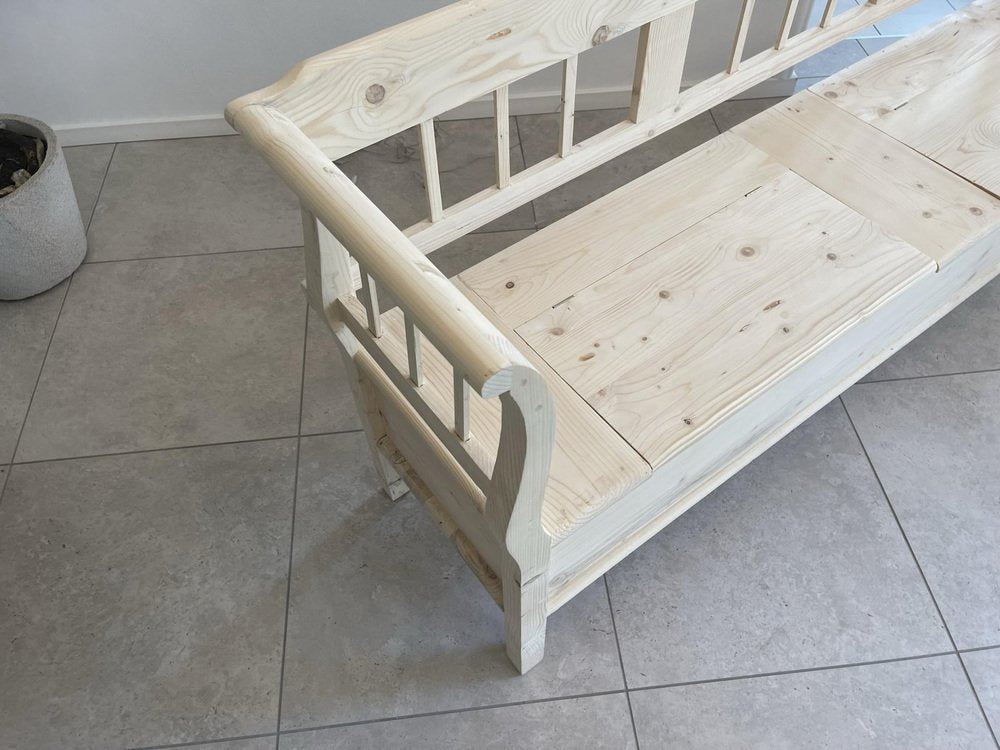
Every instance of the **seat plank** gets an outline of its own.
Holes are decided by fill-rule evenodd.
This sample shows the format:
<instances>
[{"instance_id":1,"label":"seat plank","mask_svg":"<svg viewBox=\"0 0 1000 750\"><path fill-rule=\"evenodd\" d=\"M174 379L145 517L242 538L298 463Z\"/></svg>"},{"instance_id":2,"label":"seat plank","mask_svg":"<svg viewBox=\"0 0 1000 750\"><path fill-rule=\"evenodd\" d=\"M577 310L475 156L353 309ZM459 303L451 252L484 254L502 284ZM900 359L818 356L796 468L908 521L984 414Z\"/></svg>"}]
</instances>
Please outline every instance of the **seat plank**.
<instances>
[{"instance_id":1,"label":"seat plank","mask_svg":"<svg viewBox=\"0 0 1000 750\"><path fill-rule=\"evenodd\" d=\"M723 134L534 234L459 275L462 281L488 304L505 323L514 328L652 248L781 174L784 168L760 150L729 134Z\"/></svg>"},{"instance_id":2,"label":"seat plank","mask_svg":"<svg viewBox=\"0 0 1000 750\"><path fill-rule=\"evenodd\" d=\"M872 122L886 115L921 93L961 73L979 60L1000 48L1000 0L971 4L931 25L834 75L812 86L810 90L865 121Z\"/></svg>"},{"instance_id":3,"label":"seat plank","mask_svg":"<svg viewBox=\"0 0 1000 750\"><path fill-rule=\"evenodd\" d=\"M648 476L651 470L647 462L533 352L515 334L504 327L502 331L523 350L526 357L544 376L552 393L557 412L556 437L549 480L542 515L543 526L556 542L603 507ZM451 364L424 338L422 352L424 384L419 390L421 396L442 421L447 421L453 410L453 377ZM469 402L470 447L481 462L483 456L495 457L499 440L501 419L499 399L483 399L474 395ZM378 342L400 372L407 372L408 362L403 314L396 308L382 314L382 335ZM352 298L345 298L345 309L364 322L364 308ZM474 294L456 280L459 290L466 294L472 303L480 305L488 316L492 314ZM490 471L492 466L484 465L483 470Z\"/></svg>"},{"instance_id":4,"label":"seat plank","mask_svg":"<svg viewBox=\"0 0 1000 750\"><path fill-rule=\"evenodd\" d=\"M996 196L1000 196L1000 49L980 60L962 72L908 101L904 106L889 113L873 123L881 130L931 158Z\"/></svg>"},{"instance_id":5,"label":"seat plank","mask_svg":"<svg viewBox=\"0 0 1000 750\"><path fill-rule=\"evenodd\" d=\"M778 378L783 377L913 281L936 270L932 260L792 172L788 173L694 226L518 328L518 333L655 467Z\"/></svg>"},{"instance_id":6,"label":"seat plank","mask_svg":"<svg viewBox=\"0 0 1000 750\"><path fill-rule=\"evenodd\" d=\"M1000 213L1000 202L965 180L874 127L810 91L805 91L734 127L732 132L747 140L845 204L880 224L884 229L900 237L943 265L990 230Z\"/></svg>"}]
</instances>

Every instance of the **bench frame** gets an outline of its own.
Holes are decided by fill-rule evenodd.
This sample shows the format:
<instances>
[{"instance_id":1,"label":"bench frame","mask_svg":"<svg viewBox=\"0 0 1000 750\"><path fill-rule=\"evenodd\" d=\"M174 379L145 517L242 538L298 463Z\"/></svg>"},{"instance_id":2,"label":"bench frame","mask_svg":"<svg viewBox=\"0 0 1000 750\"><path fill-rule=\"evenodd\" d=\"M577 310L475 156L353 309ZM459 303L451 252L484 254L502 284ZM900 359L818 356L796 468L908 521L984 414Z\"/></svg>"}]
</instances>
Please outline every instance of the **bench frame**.
<instances>
[{"instance_id":1,"label":"bench frame","mask_svg":"<svg viewBox=\"0 0 1000 750\"><path fill-rule=\"evenodd\" d=\"M694 7L691 0L466 0L304 61L274 85L235 100L226 109L227 120L259 150L302 202L307 294L311 307L329 323L342 354L382 486L394 500L408 489L421 499L504 611L506 653L523 674L543 657L546 617L658 531L989 280L1000 268L1000 244L987 238L938 273L923 278L873 314L847 336L727 418L702 439L683 449L620 499L606 506L556 546L542 527L541 512L552 452L556 412L544 379L511 342L515 338L442 274L424 255L906 7L916 0L876 0L834 16L835 0L828 0L820 25L791 35L798 0L789 0L772 48L742 59L754 1L744 0L727 69L683 91L681 76ZM332 161L415 125L419 130L428 197L428 218L401 232ZM442 206L433 119L459 105L491 93L495 101L496 184L454 206ZM578 54L634 28L641 29L629 119L578 144L572 142ZM508 140L509 85L555 63L563 66L563 102L558 153L512 176ZM423 397L423 351L429 343L453 366L455 411L449 418L434 411ZM404 312L406 363L385 352L377 289L388 290ZM503 421L495 453L469 429L470 398L499 399Z\"/></svg>"}]
</instances>

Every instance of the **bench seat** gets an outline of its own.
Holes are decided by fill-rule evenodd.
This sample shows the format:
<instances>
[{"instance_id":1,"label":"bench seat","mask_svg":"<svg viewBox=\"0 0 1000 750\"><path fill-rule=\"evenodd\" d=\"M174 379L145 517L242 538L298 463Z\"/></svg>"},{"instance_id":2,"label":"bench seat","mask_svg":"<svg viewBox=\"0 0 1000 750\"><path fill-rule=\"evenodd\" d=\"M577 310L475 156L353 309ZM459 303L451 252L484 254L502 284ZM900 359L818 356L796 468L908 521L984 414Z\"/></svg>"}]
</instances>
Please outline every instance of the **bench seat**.
<instances>
[{"instance_id":1,"label":"bench seat","mask_svg":"<svg viewBox=\"0 0 1000 750\"><path fill-rule=\"evenodd\" d=\"M586 438L596 447L622 440L645 460L659 487L670 472L678 501L675 514L708 491L905 343L1000 270L1000 200L996 199L1000 152L996 123L1000 85L992 42L984 41L967 71L952 71L946 57L910 100L941 131L976 133L976 158L966 158L968 139L923 136L919 120L908 120L905 107L874 115L868 98L856 110L873 116L863 119L820 86L791 98L461 273L455 283L536 363L579 420L584 404L603 420ZM619 558L666 522L638 481L629 494L592 497L573 507L549 493L543 518L562 518L553 550L550 611L585 585L612 558ZM859 65L873 72L847 70L839 77L854 94L887 87L879 71L893 69L893 47ZM998 13L974 6L959 15L978 30ZM955 29L925 33L925 45L949 44ZM575 430L557 431L557 443L581 438ZM966 105L948 110L947 92ZM800 389L806 380L815 383L814 396ZM968 119L975 91L977 120ZM554 462L552 482L561 482Z\"/></svg>"}]
</instances>

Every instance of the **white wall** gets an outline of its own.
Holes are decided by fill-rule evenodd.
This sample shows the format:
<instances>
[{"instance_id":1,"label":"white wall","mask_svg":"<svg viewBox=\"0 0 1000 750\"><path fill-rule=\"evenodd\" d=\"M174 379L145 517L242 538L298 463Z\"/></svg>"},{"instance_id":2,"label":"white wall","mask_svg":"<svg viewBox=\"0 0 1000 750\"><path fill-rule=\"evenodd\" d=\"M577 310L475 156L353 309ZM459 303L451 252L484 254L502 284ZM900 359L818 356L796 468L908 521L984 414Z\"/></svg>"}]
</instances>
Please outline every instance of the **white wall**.
<instances>
[{"instance_id":1,"label":"white wall","mask_svg":"<svg viewBox=\"0 0 1000 750\"><path fill-rule=\"evenodd\" d=\"M35 116L48 122L62 134L66 144L228 132L220 112L229 99L272 82L300 59L446 4L448 0L35 0L0 0L0 110ZM634 33L581 57L581 106L612 106L624 103L633 72ZM730 48L740 0L700 0L685 77L690 83L719 71ZM559 80L555 70L534 77L515 89L521 111L551 109ZM772 37L784 0L760 0L754 18L751 41L761 50Z\"/></svg>"}]
</instances>

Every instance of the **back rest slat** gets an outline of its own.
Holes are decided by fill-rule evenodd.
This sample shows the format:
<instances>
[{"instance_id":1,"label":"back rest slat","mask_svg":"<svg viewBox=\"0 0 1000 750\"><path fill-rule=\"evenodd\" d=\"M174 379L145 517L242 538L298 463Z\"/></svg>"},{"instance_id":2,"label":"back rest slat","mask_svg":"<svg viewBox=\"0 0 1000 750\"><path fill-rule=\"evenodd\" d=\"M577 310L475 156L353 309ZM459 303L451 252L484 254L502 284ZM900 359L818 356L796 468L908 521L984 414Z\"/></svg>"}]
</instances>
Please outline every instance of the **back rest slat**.
<instances>
[{"instance_id":1,"label":"back rest slat","mask_svg":"<svg viewBox=\"0 0 1000 750\"><path fill-rule=\"evenodd\" d=\"M464 0L308 59L271 86L235 100L226 108L229 116L250 102L274 107L288 117L332 159L339 158L441 114L685 6L695 0Z\"/></svg>"},{"instance_id":2,"label":"back rest slat","mask_svg":"<svg viewBox=\"0 0 1000 750\"><path fill-rule=\"evenodd\" d=\"M838 0L827 0L819 25L820 28L824 28L828 27L830 22L834 15L838 4Z\"/></svg>"},{"instance_id":3,"label":"back rest slat","mask_svg":"<svg viewBox=\"0 0 1000 750\"><path fill-rule=\"evenodd\" d=\"M560 157L568 156L573 146L578 63L578 56L574 55L564 60L563 69L561 95L560 130L559 134L558 153Z\"/></svg>"},{"instance_id":4,"label":"back rest slat","mask_svg":"<svg viewBox=\"0 0 1000 750\"><path fill-rule=\"evenodd\" d=\"M775 50L780 50L784 47L788 40L794 19L799 0L788 0L775 45Z\"/></svg>"},{"instance_id":5,"label":"back rest slat","mask_svg":"<svg viewBox=\"0 0 1000 750\"><path fill-rule=\"evenodd\" d=\"M670 107L680 94L681 79L695 7L694 4L645 24L640 31L630 113L630 120L638 123L655 113Z\"/></svg>"},{"instance_id":6,"label":"back rest slat","mask_svg":"<svg viewBox=\"0 0 1000 750\"><path fill-rule=\"evenodd\" d=\"M741 64L750 23L754 6L754 0L743 0L738 23L736 36L727 71L734 74L739 68ZM838 0L830 0L835 3Z\"/></svg>"},{"instance_id":7,"label":"back rest slat","mask_svg":"<svg viewBox=\"0 0 1000 750\"><path fill-rule=\"evenodd\" d=\"M496 141L496 186L501 189L505 188L509 185L511 177L509 125L509 90L506 85L497 89L494 94L495 131Z\"/></svg>"},{"instance_id":8,"label":"back rest slat","mask_svg":"<svg viewBox=\"0 0 1000 750\"><path fill-rule=\"evenodd\" d=\"M439 221L443 216L443 207L434 126L433 120L427 120L419 124L419 137L421 149L421 156L425 174L425 183L427 195L430 221Z\"/></svg>"}]
</instances>

